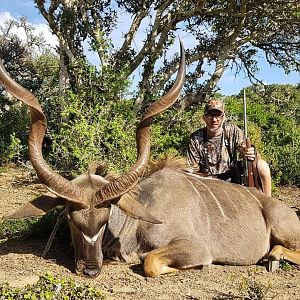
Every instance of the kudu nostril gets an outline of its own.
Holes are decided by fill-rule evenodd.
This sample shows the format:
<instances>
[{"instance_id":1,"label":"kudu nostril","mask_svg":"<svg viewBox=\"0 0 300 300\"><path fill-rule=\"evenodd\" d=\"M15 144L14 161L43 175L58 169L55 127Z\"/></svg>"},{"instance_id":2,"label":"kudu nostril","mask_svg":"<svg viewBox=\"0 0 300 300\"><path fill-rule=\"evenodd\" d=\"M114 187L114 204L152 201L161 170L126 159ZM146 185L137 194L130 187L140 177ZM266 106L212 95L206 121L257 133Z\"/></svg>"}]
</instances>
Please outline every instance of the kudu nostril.
<instances>
[{"instance_id":1,"label":"kudu nostril","mask_svg":"<svg viewBox=\"0 0 300 300\"><path fill-rule=\"evenodd\" d=\"M83 270L83 274L90 277L95 277L99 275L100 273L100 269L96 268L98 269L85 269Z\"/></svg>"}]
</instances>

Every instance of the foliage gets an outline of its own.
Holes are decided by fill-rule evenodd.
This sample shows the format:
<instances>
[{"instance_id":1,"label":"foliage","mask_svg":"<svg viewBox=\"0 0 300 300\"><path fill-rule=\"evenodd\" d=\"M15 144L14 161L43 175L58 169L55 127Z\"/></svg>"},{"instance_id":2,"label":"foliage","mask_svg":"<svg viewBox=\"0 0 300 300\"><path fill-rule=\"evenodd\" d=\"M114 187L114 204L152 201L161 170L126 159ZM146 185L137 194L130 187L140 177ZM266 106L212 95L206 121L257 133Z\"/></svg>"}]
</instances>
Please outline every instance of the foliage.
<instances>
[{"instance_id":1,"label":"foliage","mask_svg":"<svg viewBox=\"0 0 300 300\"><path fill-rule=\"evenodd\" d=\"M20 162L23 158L27 156L27 150L28 126L29 120L27 112L25 107L21 106L17 103L6 99L2 99L0 94L0 116L2 121L0 123L0 158L2 163L15 162Z\"/></svg>"},{"instance_id":2,"label":"foliage","mask_svg":"<svg viewBox=\"0 0 300 300\"><path fill-rule=\"evenodd\" d=\"M58 278L53 275L49 273L47 273L40 277L37 283L31 286L27 285L26 287L22 288L16 288L12 287L5 283L0 285L0 299L11 300L23 299L34 300L42 299L49 300L62 300L83 299L81 300L105 299L103 292L93 287L89 284L86 283L82 284L77 284L73 278Z\"/></svg>"},{"instance_id":3,"label":"foliage","mask_svg":"<svg viewBox=\"0 0 300 300\"><path fill-rule=\"evenodd\" d=\"M187 147L188 139L190 134L201 126L202 114L203 114L202 109L195 107L185 111L181 109L172 108L163 113L163 115L157 117L151 127L151 143L152 147L151 149L152 157L155 158L162 155L171 154L182 156L185 156Z\"/></svg>"},{"instance_id":4,"label":"foliage","mask_svg":"<svg viewBox=\"0 0 300 300\"><path fill-rule=\"evenodd\" d=\"M6 220L1 224L0 231L0 239L18 237L27 237L33 233L34 228L37 221L36 219L30 218L31 219L19 220Z\"/></svg>"},{"instance_id":5,"label":"foliage","mask_svg":"<svg viewBox=\"0 0 300 300\"><path fill-rule=\"evenodd\" d=\"M33 65L33 59L41 55L49 55L51 51L44 38L42 35L35 33L35 28L29 23L27 21L25 17L21 17L19 21L14 19L6 20L2 26L0 26L0 57L7 70L11 76L18 79L20 84L31 90L35 90L39 87L40 81L40 77L36 76L35 69ZM24 34L20 34L21 31ZM2 90L1 86L0 90Z\"/></svg>"},{"instance_id":6,"label":"foliage","mask_svg":"<svg viewBox=\"0 0 300 300\"><path fill-rule=\"evenodd\" d=\"M27 142L28 138L30 120L27 107L14 99L9 95L3 92L0 96L0 158L2 163L12 162L18 162L26 157L28 152ZM58 62L56 57L50 53L46 55L42 55L31 61L32 73L29 77L28 82L37 80L39 84L34 85L24 82L25 83L19 82L25 87L33 92L40 101L44 111L48 118L50 131L58 130L59 126L61 105L59 98L59 93L57 88L58 76L56 75L58 71ZM49 152L49 147L48 143L45 143L45 147ZM48 141L46 137L46 142Z\"/></svg>"},{"instance_id":7,"label":"foliage","mask_svg":"<svg viewBox=\"0 0 300 300\"><path fill-rule=\"evenodd\" d=\"M62 109L62 105L60 97L59 84L59 61L57 55L51 54L46 54L40 55L32 60L32 64L35 71L36 76L39 80L40 84L36 89L32 91L42 106L43 110L47 117L48 122L48 126L52 132L52 129L56 131L59 126L60 118L60 113Z\"/></svg>"},{"instance_id":8,"label":"foliage","mask_svg":"<svg viewBox=\"0 0 300 300\"><path fill-rule=\"evenodd\" d=\"M122 78L122 72L116 73L108 70L100 80L98 72L93 66L87 65L82 62L81 69L82 78L87 78L95 83L92 87L84 82L78 87L76 91L68 90L66 100L62 104L63 109L60 114L61 118L60 125L57 132L52 132L51 136L52 142L52 151L51 156L55 165L65 171L71 171L73 175L80 173L85 172L90 163L96 161L106 161L113 171L118 171L123 170L132 163L135 157L134 136L136 117L136 111L134 103L130 100L121 100L122 91L126 89L128 82ZM79 67L81 66L77 65L77 75Z\"/></svg>"},{"instance_id":9,"label":"foliage","mask_svg":"<svg viewBox=\"0 0 300 300\"><path fill-rule=\"evenodd\" d=\"M33 26L28 23L23 16L19 21L13 20L6 21L3 26L0 26L0 56L7 71L16 81L36 95L41 102L46 114L50 116L50 128L54 123L56 127L58 123L56 118L58 109L52 109L57 106L55 100L59 94L57 89L59 64L56 56L52 52L41 35L37 35ZM1 163L14 162L18 162L25 157L27 157L27 144L29 123L28 109L9 95L3 91L3 87L0 84L0 155ZM22 30L27 40L22 40L16 32Z\"/></svg>"},{"instance_id":10,"label":"foliage","mask_svg":"<svg viewBox=\"0 0 300 300\"><path fill-rule=\"evenodd\" d=\"M280 261L279 268L284 271L289 271L293 269L293 266L290 264L291 263L283 259L281 260Z\"/></svg>"}]
</instances>

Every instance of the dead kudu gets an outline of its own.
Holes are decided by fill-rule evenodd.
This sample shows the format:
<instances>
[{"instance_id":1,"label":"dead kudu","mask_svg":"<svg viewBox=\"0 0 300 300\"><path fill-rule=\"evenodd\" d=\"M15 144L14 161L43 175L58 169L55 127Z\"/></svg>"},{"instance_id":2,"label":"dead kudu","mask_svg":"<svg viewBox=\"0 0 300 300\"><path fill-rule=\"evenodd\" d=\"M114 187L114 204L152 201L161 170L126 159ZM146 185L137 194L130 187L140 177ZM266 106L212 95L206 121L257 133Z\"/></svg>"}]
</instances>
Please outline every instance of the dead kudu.
<instances>
[{"instance_id":1,"label":"dead kudu","mask_svg":"<svg viewBox=\"0 0 300 300\"><path fill-rule=\"evenodd\" d=\"M275 199L266 196L254 188L248 188L222 181L200 177L183 171L176 161L166 161L142 179L145 169L148 164L150 149L150 133L149 128L153 117L171 106L179 95L185 76L185 67L184 52L181 44L181 58L180 67L174 85L168 93L150 107L138 126L136 135L138 154L137 161L129 171L121 176L110 180L94 174L82 174L71 182L51 170L44 160L42 154L42 143L46 128L46 120L38 101L33 95L12 80L1 65L0 70L0 81L7 91L30 107L31 119L31 127L29 139L30 159L40 179L52 193L40 197L31 201L8 218L21 218L41 215L60 205L65 205L69 222L75 254L76 272L88 276L97 276L102 268L103 257L130 262L144 261L144 271L146 276L154 276L182 269L192 268L213 263L236 265L245 265L254 264L268 256L271 267L283 257L300 265L300 222L294 211Z\"/></svg>"}]
</instances>

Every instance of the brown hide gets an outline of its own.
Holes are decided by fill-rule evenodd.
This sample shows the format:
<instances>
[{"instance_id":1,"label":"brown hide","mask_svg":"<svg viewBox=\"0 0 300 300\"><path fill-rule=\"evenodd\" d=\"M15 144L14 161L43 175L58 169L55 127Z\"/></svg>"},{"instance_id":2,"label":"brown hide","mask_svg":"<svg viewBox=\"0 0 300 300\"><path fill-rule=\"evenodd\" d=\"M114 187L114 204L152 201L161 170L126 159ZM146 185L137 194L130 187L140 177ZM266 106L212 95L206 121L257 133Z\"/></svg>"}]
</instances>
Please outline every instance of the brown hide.
<instances>
[{"instance_id":1,"label":"brown hide","mask_svg":"<svg viewBox=\"0 0 300 300\"><path fill-rule=\"evenodd\" d=\"M293 210L285 206L278 200L268 197L254 188L248 188L214 179L205 178L184 172L170 161L165 164L161 162L154 170L149 172L149 177L143 179L132 193L123 195L136 200L154 219L162 221L157 224L133 219L116 206L98 207L92 206L88 209L71 208L69 217L75 251L76 270L89 276L93 276L98 274L95 270L101 269L103 255L107 258L135 262L144 260L146 256L160 249L172 249L168 252L172 257L172 267L182 269L214 263L218 263L234 265L245 265L254 264L266 256L274 245L280 244L292 249L300 249L300 226L298 217ZM74 182L87 192L96 189L107 181L99 176L82 175ZM85 254L84 249L89 251L91 255L89 260L84 260ZM145 274L152 276L151 271ZM107 223L106 228L102 225ZM86 236L83 240L82 234Z\"/></svg>"}]
</instances>

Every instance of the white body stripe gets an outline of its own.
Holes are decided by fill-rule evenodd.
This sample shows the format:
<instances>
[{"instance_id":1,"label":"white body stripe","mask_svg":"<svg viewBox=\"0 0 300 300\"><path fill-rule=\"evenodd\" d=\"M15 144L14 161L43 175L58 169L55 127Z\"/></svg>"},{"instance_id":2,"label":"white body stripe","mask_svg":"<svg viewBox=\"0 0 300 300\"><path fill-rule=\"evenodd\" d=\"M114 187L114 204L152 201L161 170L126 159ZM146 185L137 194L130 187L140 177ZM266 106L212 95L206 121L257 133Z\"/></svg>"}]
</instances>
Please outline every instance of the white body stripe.
<instances>
[{"instance_id":1,"label":"white body stripe","mask_svg":"<svg viewBox=\"0 0 300 300\"><path fill-rule=\"evenodd\" d=\"M247 191L257 202L262 209L262 204L261 203L257 197L253 195L247 187L245 187Z\"/></svg>"},{"instance_id":2,"label":"white body stripe","mask_svg":"<svg viewBox=\"0 0 300 300\"><path fill-rule=\"evenodd\" d=\"M207 224L209 227L210 229L210 219L206 205L204 201L202 201L202 203L205 208L206 216L206 220ZM200 199L202 199L202 197L198 190L195 186L194 183L187 178L187 179L192 186L194 190Z\"/></svg>"},{"instance_id":3,"label":"white body stripe","mask_svg":"<svg viewBox=\"0 0 300 300\"><path fill-rule=\"evenodd\" d=\"M199 179L199 183L201 183L208 191L212 197L215 201L221 213L221 215L225 218L223 219L227 219L227 218L222 207L220 203L216 197L212 192L210 189L211 188L208 188L206 184L205 184L201 181Z\"/></svg>"}]
</instances>

